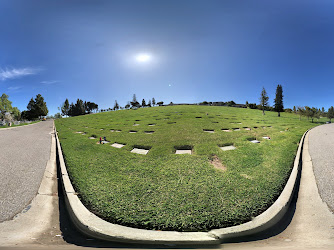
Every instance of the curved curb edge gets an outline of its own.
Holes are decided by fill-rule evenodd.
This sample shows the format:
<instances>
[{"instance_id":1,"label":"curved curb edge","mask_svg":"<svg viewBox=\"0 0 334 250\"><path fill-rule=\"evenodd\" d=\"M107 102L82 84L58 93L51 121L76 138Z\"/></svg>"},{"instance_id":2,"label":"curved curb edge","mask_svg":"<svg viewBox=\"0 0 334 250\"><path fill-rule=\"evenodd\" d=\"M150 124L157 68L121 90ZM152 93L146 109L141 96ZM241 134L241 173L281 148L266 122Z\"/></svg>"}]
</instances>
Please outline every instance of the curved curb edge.
<instances>
[{"instance_id":1,"label":"curved curb edge","mask_svg":"<svg viewBox=\"0 0 334 250\"><path fill-rule=\"evenodd\" d=\"M219 244L223 242L234 238L247 236L264 231L273 226L284 216L288 209L296 186L296 180L302 164L302 151L305 137L309 130L304 133L300 141L293 167L289 178L282 192L276 201L264 212L253 219L253 220L243 224L231 227L212 230L208 232L188 232L166 231L157 231L133 228L115 224L105 221L89 211L80 201L71 183L65 164L57 132L55 127L55 132L57 152L57 156L59 160L62 184L66 206L72 221L75 225L82 233L91 237L109 241L128 243L155 244L195 245Z\"/></svg>"}]
</instances>

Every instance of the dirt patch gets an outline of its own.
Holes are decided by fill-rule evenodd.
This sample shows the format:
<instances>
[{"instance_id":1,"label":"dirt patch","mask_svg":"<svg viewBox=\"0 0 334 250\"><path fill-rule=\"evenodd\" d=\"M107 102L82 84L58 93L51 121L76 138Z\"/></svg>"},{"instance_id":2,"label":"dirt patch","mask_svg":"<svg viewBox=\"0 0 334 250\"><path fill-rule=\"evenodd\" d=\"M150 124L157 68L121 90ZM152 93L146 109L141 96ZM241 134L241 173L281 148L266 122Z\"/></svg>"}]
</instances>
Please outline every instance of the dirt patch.
<instances>
[{"instance_id":1,"label":"dirt patch","mask_svg":"<svg viewBox=\"0 0 334 250\"><path fill-rule=\"evenodd\" d=\"M220 160L215 154L214 156L213 154L212 159L210 159L210 164L214 166L216 168L221 170L226 171L226 166L223 165Z\"/></svg>"}]
</instances>

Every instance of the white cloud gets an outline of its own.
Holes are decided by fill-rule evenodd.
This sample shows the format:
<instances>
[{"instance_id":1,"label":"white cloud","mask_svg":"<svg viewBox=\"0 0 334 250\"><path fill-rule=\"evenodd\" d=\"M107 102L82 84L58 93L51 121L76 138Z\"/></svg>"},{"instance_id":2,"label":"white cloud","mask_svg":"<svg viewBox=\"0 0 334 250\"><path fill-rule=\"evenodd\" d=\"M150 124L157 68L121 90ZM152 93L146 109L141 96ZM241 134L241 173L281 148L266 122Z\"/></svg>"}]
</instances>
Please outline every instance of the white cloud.
<instances>
[{"instance_id":1,"label":"white cloud","mask_svg":"<svg viewBox=\"0 0 334 250\"><path fill-rule=\"evenodd\" d=\"M15 86L17 87L8 87L7 89L10 91L14 91L22 88L19 86Z\"/></svg>"},{"instance_id":2,"label":"white cloud","mask_svg":"<svg viewBox=\"0 0 334 250\"><path fill-rule=\"evenodd\" d=\"M54 80L52 81L42 81L41 83L46 85L50 85L60 82L55 80Z\"/></svg>"},{"instance_id":3,"label":"white cloud","mask_svg":"<svg viewBox=\"0 0 334 250\"><path fill-rule=\"evenodd\" d=\"M3 82L4 81L8 79L13 79L18 78L29 75L34 75L38 73L41 69L39 68L33 68L28 67L24 68L17 68L7 69L9 68L4 69L0 68L0 78Z\"/></svg>"}]
</instances>

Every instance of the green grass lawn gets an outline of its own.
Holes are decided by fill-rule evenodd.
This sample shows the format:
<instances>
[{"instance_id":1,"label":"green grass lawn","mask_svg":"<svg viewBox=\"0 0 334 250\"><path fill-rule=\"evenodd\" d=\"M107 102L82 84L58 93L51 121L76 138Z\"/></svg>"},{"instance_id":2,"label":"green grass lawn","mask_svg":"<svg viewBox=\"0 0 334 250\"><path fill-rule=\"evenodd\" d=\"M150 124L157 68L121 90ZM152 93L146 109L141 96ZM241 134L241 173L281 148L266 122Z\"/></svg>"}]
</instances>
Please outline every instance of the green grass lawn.
<instances>
[{"instance_id":1,"label":"green grass lawn","mask_svg":"<svg viewBox=\"0 0 334 250\"><path fill-rule=\"evenodd\" d=\"M140 228L160 230L195 231L206 231L212 229L237 225L248 221L268 208L276 199L284 187L290 173L300 138L306 130L317 125L304 118L300 121L298 115L282 113L280 118L275 112L267 112L264 117L261 110L257 110L223 107L193 106L169 106L101 113L56 120L56 126L71 180L82 202L94 213L110 222ZM134 147L149 149L147 156L130 152ZM192 149L192 155L178 155L174 152L180 148ZM236 150L222 151L219 146L235 145ZM110 143L98 145L99 137L105 137ZM126 145L120 149L111 146L114 142ZM215 166L211 163L214 158L221 168ZM250 143L251 139L258 139L260 143ZM202 130L214 130L213 134ZM264 136L269 136L271 140L263 139ZM155 131L149 135L144 131ZM227 133L221 129L233 130ZM89 139L92 135L98 139Z\"/></svg>"}]
</instances>

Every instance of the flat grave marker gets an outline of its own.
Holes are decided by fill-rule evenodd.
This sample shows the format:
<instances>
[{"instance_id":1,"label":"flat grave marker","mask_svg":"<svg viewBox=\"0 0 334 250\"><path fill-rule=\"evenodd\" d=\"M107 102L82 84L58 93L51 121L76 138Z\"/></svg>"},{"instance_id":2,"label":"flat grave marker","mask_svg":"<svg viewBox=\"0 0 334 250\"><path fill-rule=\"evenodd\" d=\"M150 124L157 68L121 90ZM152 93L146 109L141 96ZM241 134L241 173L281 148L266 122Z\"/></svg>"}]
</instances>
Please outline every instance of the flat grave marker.
<instances>
[{"instance_id":1,"label":"flat grave marker","mask_svg":"<svg viewBox=\"0 0 334 250\"><path fill-rule=\"evenodd\" d=\"M214 133L216 131L208 129L203 129L204 132L210 133Z\"/></svg>"},{"instance_id":2,"label":"flat grave marker","mask_svg":"<svg viewBox=\"0 0 334 250\"><path fill-rule=\"evenodd\" d=\"M227 146L223 146L219 148L224 151L234 150L237 148L235 146L231 145L225 145Z\"/></svg>"},{"instance_id":3,"label":"flat grave marker","mask_svg":"<svg viewBox=\"0 0 334 250\"><path fill-rule=\"evenodd\" d=\"M133 153L135 153L145 155L150 151L146 149L136 148L134 148L130 151Z\"/></svg>"},{"instance_id":4,"label":"flat grave marker","mask_svg":"<svg viewBox=\"0 0 334 250\"><path fill-rule=\"evenodd\" d=\"M126 145L118 143L114 143L110 146L117 148L121 148L125 146Z\"/></svg>"},{"instance_id":5,"label":"flat grave marker","mask_svg":"<svg viewBox=\"0 0 334 250\"><path fill-rule=\"evenodd\" d=\"M184 149L180 149L176 150L175 154L190 154L191 155L192 154L192 150Z\"/></svg>"}]
</instances>

